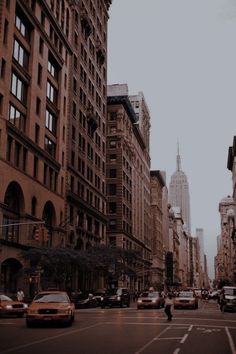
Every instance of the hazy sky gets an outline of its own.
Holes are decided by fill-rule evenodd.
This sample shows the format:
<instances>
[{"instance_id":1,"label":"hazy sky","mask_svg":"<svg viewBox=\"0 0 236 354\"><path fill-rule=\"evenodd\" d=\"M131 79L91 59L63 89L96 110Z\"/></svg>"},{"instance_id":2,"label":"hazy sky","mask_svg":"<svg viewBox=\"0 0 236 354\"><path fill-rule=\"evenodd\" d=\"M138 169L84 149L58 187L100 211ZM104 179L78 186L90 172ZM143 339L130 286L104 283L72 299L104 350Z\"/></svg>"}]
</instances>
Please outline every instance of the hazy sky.
<instances>
[{"instance_id":1,"label":"hazy sky","mask_svg":"<svg viewBox=\"0 0 236 354\"><path fill-rule=\"evenodd\" d=\"M227 169L228 146L232 145L235 132L236 112L236 0L114 0L110 10L108 41L108 83L128 83L130 95L143 91L151 114L151 168L167 171L167 185L169 186L170 177L176 168L177 140L179 138L182 167L188 178L190 193L192 235L197 227L203 227L205 236L205 247L211 276L213 276L213 258L216 253L216 237L220 232L219 203L222 198L232 193L232 174Z\"/></svg>"}]
</instances>

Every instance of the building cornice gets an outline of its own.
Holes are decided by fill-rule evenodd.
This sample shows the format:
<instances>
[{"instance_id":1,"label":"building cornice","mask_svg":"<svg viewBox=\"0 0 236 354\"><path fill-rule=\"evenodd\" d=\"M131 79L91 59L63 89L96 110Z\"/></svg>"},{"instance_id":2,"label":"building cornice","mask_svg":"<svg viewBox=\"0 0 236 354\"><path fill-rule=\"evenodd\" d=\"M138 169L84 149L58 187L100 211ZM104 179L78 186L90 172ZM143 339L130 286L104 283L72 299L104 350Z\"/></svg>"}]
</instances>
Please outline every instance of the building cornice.
<instances>
[{"instance_id":1,"label":"building cornice","mask_svg":"<svg viewBox=\"0 0 236 354\"><path fill-rule=\"evenodd\" d=\"M111 105L119 104L123 105L124 108L130 119L133 124L136 123L137 123L137 117L135 113L131 104L128 96L122 95L124 96L108 96L107 98L107 102L108 106Z\"/></svg>"},{"instance_id":2,"label":"building cornice","mask_svg":"<svg viewBox=\"0 0 236 354\"><path fill-rule=\"evenodd\" d=\"M163 188L165 185L166 185L160 170L151 170L150 172L150 176L153 177L157 177L158 180L161 184Z\"/></svg>"}]
</instances>

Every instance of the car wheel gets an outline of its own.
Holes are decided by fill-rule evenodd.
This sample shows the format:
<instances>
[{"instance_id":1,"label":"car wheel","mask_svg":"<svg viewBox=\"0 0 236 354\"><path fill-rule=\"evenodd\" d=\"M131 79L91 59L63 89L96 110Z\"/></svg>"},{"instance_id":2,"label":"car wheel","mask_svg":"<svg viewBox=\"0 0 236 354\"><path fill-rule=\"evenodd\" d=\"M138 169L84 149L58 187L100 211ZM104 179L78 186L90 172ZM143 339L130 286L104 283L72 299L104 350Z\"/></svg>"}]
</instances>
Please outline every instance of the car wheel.
<instances>
[{"instance_id":1,"label":"car wheel","mask_svg":"<svg viewBox=\"0 0 236 354\"><path fill-rule=\"evenodd\" d=\"M130 307L130 302L128 302L127 305L127 307Z\"/></svg>"},{"instance_id":2,"label":"car wheel","mask_svg":"<svg viewBox=\"0 0 236 354\"><path fill-rule=\"evenodd\" d=\"M122 300L120 303L120 308L124 307L123 306Z\"/></svg>"},{"instance_id":3,"label":"car wheel","mask_svg":"<svg viewBox=\"0 0 236 354\"><path fill-rule=\"evenodd\" d=\"M69 327L72 326L73 320L73 316L72 313L68 322L65 324Z\"/></svg>"}]
</instances>

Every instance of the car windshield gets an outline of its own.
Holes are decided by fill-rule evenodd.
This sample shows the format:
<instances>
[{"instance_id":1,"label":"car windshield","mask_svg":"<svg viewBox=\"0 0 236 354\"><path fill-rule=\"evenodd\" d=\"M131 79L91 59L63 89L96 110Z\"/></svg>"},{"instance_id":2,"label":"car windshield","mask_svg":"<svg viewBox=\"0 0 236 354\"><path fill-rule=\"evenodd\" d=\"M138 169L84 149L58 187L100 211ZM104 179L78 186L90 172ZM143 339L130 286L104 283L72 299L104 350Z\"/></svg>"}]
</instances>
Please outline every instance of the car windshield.
<instances>
[{"instance_id":1,"label":"car windshield","mask_svg":"<svg viewBox=\"0 0 236 354\"><path fill-rule=\"evenodd\" d=\"M34 302L41 303L46 303L50 302L51 304L52 302L59 303L57 302L68 303L69 301L69 299L67 295L65 294L53 293L55 294L50 293L46 293L40 294L40 293L36 295L34 299Z\"/></svg>"},{"instance_id":2,"label":"car windshield","mask_svg":"<svg viewBox=\"0 0 236 354\"><path fill-rule=\"evenodd\" d=\"M1 296L0 294L0 300L3 301L12 301L12 299L11 298L7 296L2 294Z\"/></svg>"},{"instance_id":3,"label":"car windshield","mask_svg":"<svg viewBox=\"0 0 236 354\"><path fill-rule=\"evenodd\" d=\"M141 294L141 297L155 298L159 296L158 292L145 292Z\"/></svg>"},{"instance_id":4,"label":"car windshield","mask_svg":"<svg viewBox=\"0 0 236 354\"><path fill-rule=\"evenodd\" d=\"M236 288L228 288L230 289L225 289L225 295L234 296L236 296Z\"/></svg>"},{"instance_id":5,"label":"car windshield","mask_svg":"<svg viewBox=\"0 0 236 354\"><path fill-rule=\"evenodd\" d=\"M191 298L195 296L194 295L193 292L180 292L179 295L179 297L187 297Z\"/></svg>"}]
</instances>

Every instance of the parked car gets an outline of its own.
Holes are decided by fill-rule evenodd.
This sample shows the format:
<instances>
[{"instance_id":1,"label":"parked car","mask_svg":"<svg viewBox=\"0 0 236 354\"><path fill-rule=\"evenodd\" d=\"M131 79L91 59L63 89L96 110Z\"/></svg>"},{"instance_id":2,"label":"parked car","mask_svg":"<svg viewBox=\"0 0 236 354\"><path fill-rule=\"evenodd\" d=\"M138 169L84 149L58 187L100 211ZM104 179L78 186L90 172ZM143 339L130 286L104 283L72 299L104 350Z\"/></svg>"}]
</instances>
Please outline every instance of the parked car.
<instances>
[{"instance_id":1,"label":"parked car","mask_svg":"<svg viewBox=\"0 0 236 354\"><path fill-rule=\"evenodd\" d=\"M63 323L70 326L74 321L75 307L68 296L66 292L60 291L47 291L43 292L39 292L35 297L32 302L29 306L27 310L26 319L26 326L31 328L34 324L41 323L45 323L58 322Z\"/></svg>"},{"instance_id":2,"label":"parked car","mask_svg":"<svg viewBox=\"0 0 236 354\"><path fill-rule=\"evenodd\" d=\"M152 292L143 292L140 296L137 301L137 309L146 308L157 308L164 307L165 301L163 297L161 296L159 292L155 291L150 291Z\"/></svg>"},{"instance_id":3,"label":"parked car","mask_svg":"<svg viewBox=\"0 0 236 354\"><path fill-rule=\"evenodd\" d=\"M175 309L180 308L188 308L197 309L198 307L198 299L194 293L193 291L182 291L180 292L179 292L178 296L174 298L174 307Z\"/></svg>"},{"instance_id":4,"label":"parked car","mask_svg":"<svg viewBox=\"0 0 236 354\"><path fill-rule=\"evenodd\" d=\"M82 294L82 293L78 295L73 300L73 302L74 304L76 309L83 308L93 308L98 306L98 302L96 298L91 293L87 294Z\"/></svg>"},{"instance_id":5,"label":"parked car","mask_svg":"<svg viewBox=\"0 0 236 354\"><path fill-rule=\"evenodd\" d=\"M231 311L236 311L236 286L224 286L223 289L224 289L225 299L225 303L224 310L226 311L230 310Z\"/></svg>"},{"instance_id":6,"label":"parked car","mask_svg":"<svg viewBox=\"0 0 236 354\"><path fill-rule=\"evenodd\" d=\"M127 288L115 288L113 289L108 289L103 297L101 297L101 308L103 308L107 306L110 307L116 306L123 307L124 305L128 307L130 306L130 294Z\"/></svg>"},{"instance_id":7,"label":"parked car","mask_svg":"<svg viewBox=\"0 0 236 354\"><path fill-rule=\"evenodd\" d=\"M106 290L104 289L98 289L97 291L96 289L93 293L94 298L97 300L99 307L101 304L101 298L105 296L106 292Z\"/></svg>"},{"instance_id":8,"label":"parked car","mask_svg":"<svg viewBox=\"0 0 236 354\"><path fill-rule=\"evenodd\" d=\"M18 317L23 317L27 310L28 306L28 305L22 302L16 301L15 301L9 297L3 294L0 294L0 314L1 316L6 315L14 315Z\"/></svg>"}]
</instances>

